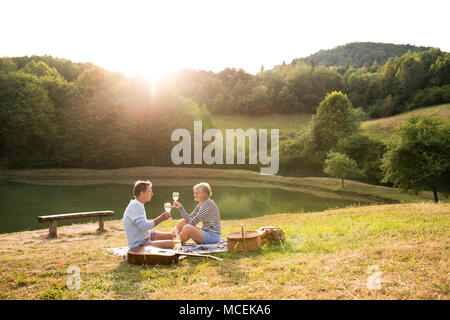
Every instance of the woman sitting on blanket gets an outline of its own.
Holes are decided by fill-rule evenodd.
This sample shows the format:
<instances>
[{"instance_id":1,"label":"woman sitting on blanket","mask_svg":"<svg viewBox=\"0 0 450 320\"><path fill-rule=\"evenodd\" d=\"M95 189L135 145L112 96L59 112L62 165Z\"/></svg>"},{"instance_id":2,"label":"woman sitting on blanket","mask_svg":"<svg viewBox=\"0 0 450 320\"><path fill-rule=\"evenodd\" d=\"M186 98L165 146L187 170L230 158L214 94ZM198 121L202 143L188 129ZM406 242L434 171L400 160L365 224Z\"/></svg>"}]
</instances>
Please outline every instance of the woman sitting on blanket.
<instances>
[{"instance_id":1,"label":"woman sitting on blanket","mask_svg":"<svg viewBox=\"0 0 450 320\"><path fill-rule=\"evenodd\" d=\"M191 214L187 213L181 203L174 201L173 206L178 209L183 218L178 223L173 233L175 237L177 233L182 244L188 240L191 239L199 244L206 244L219 243L221 239L221 231L220 214L216 203L210 198L212 194L210 184L202 182L193 187L194 195L194 200L199 203ZM203 225L200 229L196 225L201 221Z\"/></svg>"}]
</instances>

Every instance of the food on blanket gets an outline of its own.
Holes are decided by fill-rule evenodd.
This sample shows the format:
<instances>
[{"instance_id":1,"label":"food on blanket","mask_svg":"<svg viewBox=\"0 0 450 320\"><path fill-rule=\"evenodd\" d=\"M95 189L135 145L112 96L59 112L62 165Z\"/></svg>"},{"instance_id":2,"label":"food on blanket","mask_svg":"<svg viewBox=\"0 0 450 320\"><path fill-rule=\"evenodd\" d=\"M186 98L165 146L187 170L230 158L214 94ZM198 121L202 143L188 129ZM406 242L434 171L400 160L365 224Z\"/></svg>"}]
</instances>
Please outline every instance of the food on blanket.
<instances>
[{"instance_id":1,"label":"food on blanket","mask_svg":"<svg viewBox=\"0 0 450 320\"><path fill-rule=\"evenodd\" d=\"M275 244L280 244L281 242L285 242L286 238L285 234L284 233L280 228L271 226L264 226L266 227L261 227L257 229L257 233L258 232L260 236L261 244L263 244L267 242Z\"/></svg>"}]
</instances>

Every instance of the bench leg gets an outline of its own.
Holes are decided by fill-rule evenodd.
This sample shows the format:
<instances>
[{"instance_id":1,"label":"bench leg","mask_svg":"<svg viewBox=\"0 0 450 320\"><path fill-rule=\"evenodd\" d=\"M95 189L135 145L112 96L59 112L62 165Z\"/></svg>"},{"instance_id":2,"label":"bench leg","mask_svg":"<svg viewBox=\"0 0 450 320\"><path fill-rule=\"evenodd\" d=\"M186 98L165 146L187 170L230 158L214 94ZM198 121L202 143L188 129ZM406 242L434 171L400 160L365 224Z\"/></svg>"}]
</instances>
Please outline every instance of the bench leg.
<instances>
[{"instance_id":1,"label":"bench leg","mask_svg":"<svg viewBox=\"0 0 450 320\"><path fill-rule=\"evenodd\" d=\"M58 237L57 236L57 222L56 220L52 220L50 223L49 233L49 237L52 238Z\"/></svg>"},{"instance_id":2,"label":"bench leg","mask_svg":"<svg viewBox=\"0 0 450 320\"><path fill-rule=\"evenodd\" d=\"M100 231L104 231L104 218L103 216L99 216L99 229Z\"/></svg>"}]
</instances>

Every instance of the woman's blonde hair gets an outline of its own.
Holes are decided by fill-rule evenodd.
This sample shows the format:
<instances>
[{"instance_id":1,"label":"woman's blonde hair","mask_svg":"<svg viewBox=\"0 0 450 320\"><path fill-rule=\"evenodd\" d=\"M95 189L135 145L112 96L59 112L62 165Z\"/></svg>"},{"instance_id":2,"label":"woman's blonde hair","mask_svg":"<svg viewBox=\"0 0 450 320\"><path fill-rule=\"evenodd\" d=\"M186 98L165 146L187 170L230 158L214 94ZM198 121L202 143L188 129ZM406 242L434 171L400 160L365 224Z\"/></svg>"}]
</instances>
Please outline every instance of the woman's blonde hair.
<instances>
[{"instance_id":1,"label":"woman's blonde hair","mask_svg":"<svg viewBox=\"0 0 450 320\"><path fill-rule=\"evenodd\" d=\"M193 187L194 191L195 189L199 189L206 193L208 197L211 197L212 193L211 188L209 184L205 182L201 182Z\"/></svg>"}]
</instances>

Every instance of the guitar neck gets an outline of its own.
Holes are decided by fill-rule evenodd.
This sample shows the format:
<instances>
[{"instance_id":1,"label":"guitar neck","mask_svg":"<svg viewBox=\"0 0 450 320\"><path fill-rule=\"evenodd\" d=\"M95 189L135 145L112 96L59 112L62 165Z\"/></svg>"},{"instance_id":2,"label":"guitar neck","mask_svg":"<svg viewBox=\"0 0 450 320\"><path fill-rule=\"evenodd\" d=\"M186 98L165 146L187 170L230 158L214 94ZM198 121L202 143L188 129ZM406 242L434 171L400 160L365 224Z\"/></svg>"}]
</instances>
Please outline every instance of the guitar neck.
<instances>
[{"instance_id":1,"label":"guitar neck","mask_svg":"<svg viewBox=\"0 0 450 320\"><path fill-rule=\"evenodd\" d=\"M213 259L221 261L223 259L210 255L195 253L188 253L180 252L176 250L172 249L168 249L152 248L152 253L156 254L161 253L169 253L179 255L191 256L198 257L204 257Z\"/></svg>"},{"instance_id":2,"label":"guitar neck","mask_svg":"<svg viewBox=\"0 0 450 320\"><path fill-rule=\"evenodd\" d=\"M197 257L204 257L213 259L221 261L223 259L210 255L194 253L181 253L177 252L178 255L192 256Z\"/></svg>"}]
</instances>

